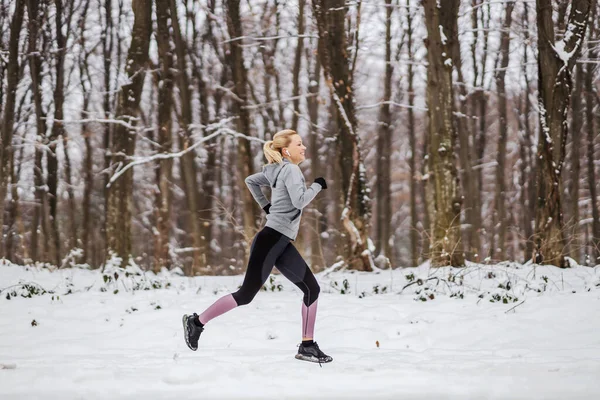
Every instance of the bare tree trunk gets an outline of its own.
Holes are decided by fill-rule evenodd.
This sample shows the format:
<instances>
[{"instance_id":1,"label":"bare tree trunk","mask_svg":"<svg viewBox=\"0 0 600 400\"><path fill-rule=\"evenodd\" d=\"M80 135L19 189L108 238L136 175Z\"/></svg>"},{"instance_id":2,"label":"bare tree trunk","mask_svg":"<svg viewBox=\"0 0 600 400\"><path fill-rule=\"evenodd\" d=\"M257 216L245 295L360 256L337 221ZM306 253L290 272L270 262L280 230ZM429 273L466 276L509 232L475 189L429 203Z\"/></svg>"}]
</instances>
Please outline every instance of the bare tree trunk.
<instances>
[{"instance_id":1,"label":"bare tree trunk","mask_svg":"<svg viewBox=\"0 0 600 400\"><path fill-rule=\"evenodd\" d=\"M230 43L231 49L231 69L235 86L234 93L240 100L240 102L233 101L233 113L239 116L238 123L238 131L251 136L250 116L248 110L245 106L247 105L247 71L244 65L243 52L241 45L243 34L239 8L240 0L226 0L227 18L227 25L230 37L234 40ZM244 234L248 242L254 236L255 230L255 222L258 216L258 207L252 197L250 192L244 187L242 191ZM254 172L254 168L251 155L250 141L242 140L237 143L238 151L237 164L239 175L242 182L240 187L243 186L243 179Z\"/></svg>"},{"instance_id":2,"label":"bare tree trunk","mask_svg":"<svg viewBox=\"0 0 600 400\"><path fill-rule=\"evenodd\" d=\"M519 121L522 121L523 128L521 130L523 134L521 146L521 157L522 161L521 178L522 186L521 204L524 206L523 211L523 229L526 240L524 261L529 260L533 253L534 244L533 237L533 223L535 219L536 188L535 181L538 160L532 149L532 141L533 135L529 120L531 113L530 90L530 80L527 67L528 61L529 33L525 30L524 51L523 49L524 58L522 67L525 85L525 92L522 96L524 104L524 112ZM525 2L523 9L523 19L522 24L526 25L529 19L528 14L528 7Z\"/></svg>"},{"instance_id":3,"label":"bare tree trunk","mask_svg":"<svg viewBox=\"0 0 600 400\"><path fill-rule=\"evenodd\" d=\"M473 150L469 140L471 135L470 129L467 119L469 94L467 90L466 80L463 73L460 42L458 36L458 19L455 19L449 27L450 31L444 33L451 35L452 50L452 61L458 76L458 105L460 113L454 115L454 121L455 125L458 129L458 153L460 161L462 190L466 195L462 196L464 203L464 220L466 227L463 232L462 236L465 240L466 251L467 257L473 260L479 260L479 255L480 241L479 234L476 230L478 220L475 214L477 208L476 204L478 191L472 167L473 165Z\"/></svg>"},{"instance_id":4,"label":"bare tree trunk","mask_svg":"<svg viewBox=\"0 0 600 400\"><path fill-rule=\"evenodd\" d=\"M565 27L567 14L567 10L570 2L566 1L556 0L557 13L557 17L556 21L557 25L557 29L556 30L559 38L562 38L565 32Z\"/></svg>"},{"instance_id":5,"label":"bare tree trunk","mask_svg":"<svg viewBox=\"0 0 600 400\"><path fill-rule=\"evenodd\" d=\"M68 134L61 122L57 128L60 135L63 146L66 188L68 197L68 205L67 217L69 229L67 245L67 249L72 249L79 246L78 239L76 213L77 209L76 205L75 194L72 179L72 165L69 153L69 141ZM74 15L75 1L68 1L68 11L66 16L66 20L64 24L67 28L66 36L62 37L62 31L60 32L61 40L64 44L57 55L58 59L56 65L58 77L59 71L59 65L61 65L60 69L63 83L62 87L63 91L62 95L64 104L64 69L66 50L66 45L69 40L71 22ZM85 19L89 4L89 0L84 3L84 9L82 14ZM62 28L62 24L57 20L57 37L59 36L59 32ZM59 2L57 0L57 11ZM85 32L82 28L81 32Z\"/></svg>"},{"instance_id":6,"label":"bare tree trunk","mask_svg":"<svg viewBox=\"0 0 600 400\"><path fill-rule=\"evenodd\" d=\"M83 251L83 255L82 259L84 263L88 263L93 262L90 240L96 230L97 224L92 224L92 195L94 187L93 164L93 156L92 133L87 124L82 124L82 134L84 139L85 147L85 154L83 164L84 187L82 209L83 213L82 228L82 237L81 244ZM81 110L81 119L84 119L89 107L91 82L89 70L89 61L90 51L80 55L79 60L79 66L80 84L83 95L83 102ZM78 25L81 27L81 31L85 33L87 22L87 17L90 0L86 0ZM81 47L85 49L85 38L83 35L81 39Z\"/></svg>"},{"instance_id":7,"label":"bare tree trunk","mask_svg":"<svg viewBox=\"0 0 600 400\"><path fill-rule=\"evenodd\" d=\"M113 110L112 86L111 82L112 78L111 70L111 66L113 59L113 50L115 43L112 10L112 4L113 0L104 0L104 17L105 25L103 30L104 40L102 41L103 59L104 92L103 101L103 110L106 118L114 117ZM111 163L111 153L110 149L111 143L111 138L114 134L114 124L104 124L103 140L104 160L103 171L109 171ZM103 223L101 229L105 248L108 248L108 238L106 228L108 223L106 210L108 209L108 191L107 187L111 175L107 173L104 176L104 203L105 210ZM117 63L117 68L119 68L120 54L118 50ZM120 45L117 39L117 48L120 49Z\"/></svg>"},{"instance_id":8,"label":"bare tree trunk","mask_svg":"<svg viewBox=\"0 0 600 400\"><path fill-rule=\"evenodd\" d=\"M391 202L391 166L390 162L393 130L390 103L392 95L392 83L393 67L391 61L391 20L393 10L391 0L386 0L386 12L385 59L386 66L383 87L384 85L384 92L383 103L380 108L379 127L377 142L377 182L376 187L377 205L376 212L377 230L375 246L377 255L384 257L386 266L390 267L391 249L389 244L391 232L391 219L392 215Z\"/></svg>"},{"instance_id":9,"label":"bare tree trunk","mask_svg":"<svg viewBox=\"0 0 600 400\"><path fill-rule=\"evenodd\" d=\"M271 82L273 77L278 75L274 62L277 43L275 40L272 46L260 46L259 50L264 67L264 73L262 79L264 87L265 103L270 105L263 108L263 118L266 131L276 131L280 125L280 115L276 115L275 111L277 107L270 104L274 102L271 94L272 90ZM269 0L264 3L264 8L261 20L265 23L267 29L262 29L262 35L269 36L269 29L272 23L272 14L273 6ZM250 89L253 99L257 104L261 102L256 95L255 91L252 86Z\"/></svg>"},{"instance_id":10,"label":"bare tree trunk","mask_svg":"<svg viewBox=\"0 0 600 400\"><path fill-rule=\"evenodd\" d=\"M561 174L564 160L567 135L566 117L571 95L571 71L577 57L588 21L591 0L573 0L567 27L573 33L556 44L551 0L537 0L538 47L539 51L538 65L539 83L539 104L541 129L538 150L538 155L541 159L538 172L538 206L536 212L535 247L535 259L537 263L551 264L563 267L568 266L565 256L565 243L561 205Z\"/></svg>"},{"instance_id":11,"label":"bare tree trunk","mask_svg":"<svg viewBox=\"0 0 600 400\"><path fill-rule=\"evenodd\" d=\"M188 222L191 228L191 233L194 250L193 255L193 263L186 269L186 275L193 276L206 264L207 243L203 238L198 209L199 197L195 159L195 153L189 152L180 158L180 167L186 202L190 215ZM177 60L177 81L181 111L179 120L181 132L178 136L179 140L179 147L182 151L194 144L191 137L190 126L193 122L192 113L192 96L186 63L187 46L182 36L177 10L177 4L175 0L170 0L170 7ZM201 80L200 71L196 71Z\"/></svg>"},{"instance_id":12,"label":"bare tree trunk","mask_svg":"<svg viewBox=\"0 0 600 400\"><path fill-rule=\"evenodd\" d=\"M275 34L275 38L273 41L273 60L275 60L277 47L278 48L279 38L281 34L281 10L279 4L279 0L274 0L275 16L275 27L276 31ZM278 101L282 99L283 88L281 82L281 75L276 68L274 75L276 91ZM287 126L284 115L284 104L281 100L277 103L279 112L278 125L281 126Z\"/></svg>"},{"instance_id":13,"label":"bare tree trunk","mask_svg":"<svg viewBox=\"0 0 600 400\"><path fill-rule=\"evenodd\" d=\"M145 69L148 62L148 53L152 28L152 0L133 0L132 7L135 16L132 34L132 39L127 59L126 70L129 82L121 87L117 115L130 125L134 125L139 113L139 107L145 76ZM133 170L129 169L108 187L107 216L106 230L108 257L112 251L122 259L122 267L128 264L132 246L131 224L133 193ZM112 144L112 165L123 166L128 162L128 158L134 154L135 146L135 131L120 123L115 129Z\"/></svg>"},{"instance_id":14,"label":"bare tree trunk","mask_svg":"<svg viewBox=\"0 0 600 400\"><path fill-rule=\"evenodd\" d=\"M205 143L204 146L207 152L207 158L202 173L202 185L201 187L202 193L198 195L200 199L200 210L199 214L200 220L202 250L203 254L202 258L203 266L209 270L211 261L208 254L210 250L210 244L212 240L212 230L214 218L213 215L214 201L216 190L216 159L218 147L215 139ZM208 90L204 80L199 80L199 89L201 93L201 107L200 116L201 124L205 125L210 122Z\"/></svg>"},{"instance_id":15,"label":"bare tree trunk","mask_svg":"<svg viewBox=\"0 0 600 400\"><path fill-rule=\"evenodd\" d=\"M19 144L20 151L18 153L14 147L10 154L10 161L11 201L9 204L6 237L6 248L5 257L9 260L16 263L26 264L31 263L25 243L25 239L26 233L23 222L20 202L19 185L25 152L24 139L28 133L25 130ZM30 97L29 90L23 94L15 112L15 121L20 121L25 103ZM25 62L21 62L21 66L19 69L19 78L23 76ZM17 249L17 242L20 247Z\"/></svg>"},{"instance_id":16,"label":"bare tree trunk","mask_svg":"<svg viewBox=\"0 0 600 400\"><path fill-rule=\"evenodd\" d=\"M417 174L416 157L417 153L415 121L414 110L415 101L414 80L415 76L413 65L414 58L413 39L413 15L410 9L410 0L406 0L407 14L407 23L408 57L409 61L408 68L408 100L409 106L408 111L408 124L410 152L409 164L410 172L410 213L411 217L410 230L411 252L411 266L417 266L419 258L418 247L417 225L418 221L417 210L417 196L418 186L416 178Z\"/></svg>"},{"instance_id":17,"label":"bare tree trunk","mask_svg":"<svg viewBox=\"0 0 600 400\"><path fill-rule=\"evenodd\" d=\"M38 138L45 138L47 129L46 122L46 114L42 105L42 83L41 72L42 68L41 57L43 50L38 47L38 43L40 35L40 25L45 19L45 14L46 2L39 3L37 0L28 0L27 7L29 19L28 28L28 52L30 55L29 62L36 119L36 133ZM36 145L34 159L34 172L35 200L36 204L33 217L31 251L33 261L37 261L41 259L48 260L54 260L57 258L51 255L48 259L48 239L50 232L48 217L46 210L46 205L47 197L43 173L43 165L42 163L44 151L41 147ZM43 238L44 250L43 255L39 254L39 246L38 225L43 233Z\"/></svg>"},{"instance_id":18,"label":"bare tree trunk","mask_svg":"<svg viewBox=\"0 0 600 400\"><path fill-rule=\"evenodd\" d=\"M345 235L338 222L341 221L344 204L342 183L342 175L339 168L328 168L325 177L331 184L324 197L321 201L321 205L325 203L330 205L330 208L325 205L327 212L327 228L326 232L334 234L328 236L324 245L324 258L330 264L341 261L340 258L344 252L344 248L345 244L343 235ZM327 107L327 115L326 130L329 134L331 139L336 138L339 131L339 121L337 117L337 106L330 96L330 101ZM327 163L339 162L340 156L340 149L339 140L329 142L324 157L324 162ZM335 221L330 224L329 221Z\"/></svg>"},{"instance_id":19,"label":"bare tree trunk","mask_svg":"<svg viewBox=\"0 0 600 400\"><path fill-rule=\"evenodd\" d=\"M483 0L471 0L472 11L471 16L471 24L474 31L474 39L471 45L471 53L473 69L473 77L472 84L474 88L474 92L471 97L471 115L473 116L471 128L472 138L471 158L477 164L482 165L486 142L486 125L487 101L484 84L487 71L487 64L489 37L490 5L487 3L487 15L483 5ZM472 258L480 261L483 257L483 244L480 238L486 233L482 217L483 183L483 173L481 167L474 172L474 182L471 188L472 192L466 195L472 197L472 222L473 220L471 250L476 252ZM482 31L483 53L480 57L478 51L478 45L480 37Z\"/></svg>"},{"instance_id":20,"label":"bare tree trunk","mask_svg":"<svg viewBox=\"0 0 600 400\"><path fill-rule=\"evenodd\" d=\"M232 236L232 230L228 223L228 213L231 208L226 207L226 199L224 191L223 189L220 193L219 205L220 205L218 213L223 216L223 223L218 225L219 230L218 234L220 246L227 244L228 248L232 242L228 239ZM228 175L235 175L227 168L226 170L226 163L228 150L227 145L229 138L224 136L219 139L219 146L222 150L219 155L217 178L216 183L218 187L225 188L227 183L226 180ZM222 248L217 252L217 256L215 256L216 264L220 265L227 261L224 260L230 252Z\"/></svg>"},{"instance_id":21,"label":"bare tree trunk","mask_svg":"<svg viewBox=\"0 0 600 400\"><path fill-rule=\"evenodd\" d=\"M20 69L19 60L19 40L23 21L24 11L24 2L20 1L16 5L12 20L10 26L10 36L8 50L7 85L6 100L4 104L4 113L2 123L2 130L0 133L0 237L3 234L5 202L10 175L11 165L12 144L15 116L15 108L16 92L19 80L19 73ZM0 258L4 257L5 251L3 244L0 248Z\"/></svg>"},{"instance_id":22,"label":"bare tree trunk","mask_svg":"<svg viewBox=\"0 0 600 400\"><path fill-rule=\"evenodd\" d=\"M292 92L294 111L292 122L292 130L297 130L300 109L299 111L300 99L298 97L300 93L299 78L302 61L302 54L304 50L304 40L303 36L305 32L304 10L305 8L306 0L299 0L298 29L298 41L296 49L293 72L293 92Z\"/></svg>"},{"instance_id":23,"label":"bare tree trunk","mask_svg":"<svg viewBox=\"0 0 600 400\"><path fill-rule=\"evenodd\" d=\"M317 95L320 89L320 83L321 65L318 57L314 57L314 65L309 78L309 94L314 95L307 99L310 122L310 133L309 140L311 152L311 168L313 180L322 174L322 165L319 154L319 148L321 147L320 134L318 129L319 117L319 100ZM318 272L325 268L326 264L323 254L321 235L322 232L326 231L327 221L324 204L321 200L321 196L317 196L312 202L314 213L314 220L310 235L311 253L311 266L314 272Z\"/></svg>"},{"instance_id":24,"label":"bare tree trunk","mask_svg":"<svg viewBox=\"0 0 600 400\"><path fill-rule=\"evenodd\" d=\"M579 183L581 170L580 159L581 133L584 118L583 111L582 98L579 94L584 93L583 89L584 77L583 66L577 63L575 77L575 91L576 95L573 97L570 132L572 132L571 139L570 180L568 184L568 194L567 198L570 203L570 213L569 218L566 222L566 226L569 239L567 243L567 252L571 258L579 262L579 255L580 250L579 231L578 227L580 218L579 211Z\"/></svg>"},{"instance_id":25,"label":"bare tree trunk","mask_svg":"<svg viewBox=\"0 0 600 400\"><path fill-rule=\"evenodd\" d=\"M43 153L36 145L34 159L34 195L35 201L34 214L32 220L31 253L32 261L37 261L46 260L47 244L47 227L45 214L46 206L45 208L46 197L44 188L43 169L42 163ZM40 240L39 236L40 232L42 233L43 245L43 252L40 252Z\"/></svg>"},{"instance_id":26,"label":"bare tree trunk","mask_svg":"<svg viewBox=\"0 0 600 400\"><path fill-rule=\"evenodd\" d=\"M201 191L197 196L200 201L199 206L199 212L201 235L202 251L202 264L204 268L203 272L208 272L212 270L213 257L211 257L211 250L210 246L213 236L212 232L214 219L213 215L215 199L216 187L215 183L216 177L216 171L217 153L218 147L216 139L204 143L204 148L207 154L205 163L202 169L202 186L199 187ZM209 110L210 106L210 96L214 97L216 109L218 110L220 106L220 99L213 95L207 82L202 76L203 72L202 61L198 67L194 62L194 71L200 96L200 122L202 126L208 125L211 121ZM212 24L208 24L206 36L212 36ZM223 77L227 77L227 70L225 67L222 72ZM192 27L195 32L195 22L192 18ZM218 46L213 48L218 52ZM194 48L197 48L195 41ZM192 58L193 62L197 58Z\"/></svg>"},{"instance_id":27,"label":"bare tree trunk","mask_svg":"<svg viewBox=\"0 0 600 400\"><path fill-rule=\"evenodd\" d=\"M528 257L531 253L526 250L530 248L532 230L531 225L531 215L529 211L529 188L534 183L529 181L531 172L530 169L533 162L530 152L531 144L531 134L528 119L528 112L526 111L529 94L529 84L526 79L526 87L525 92L520 94L519 98L518 109L519 148L520 161L519 182L520 189L519 194L519 202L522 207L520 229L524 236L521 248L525 247L525 259L523 262L527 261Z\"/></svg>"},{"instance_id":28,"label":"bare tree trunk","mask_svg":"<svg viewBox=\"0 0 600 400\"><path fill-rule=\"evenodd\" d=\"M57 212L58 198L57 190L59 177L58 162L56 151L57 141L62 140L64 155L66 187L69 201L67 216L69 231L66 242L68 250L77 246L76 209L75 196L71 176L72 175L70 158L68 150L69 145L68 136L62 121L64 117L65 85L65 61L71 21L74 14L74 1L69 2L66 18L63 24L64 11L62 0L55 0L56 13L55 14L57 51L55 64L56 74L56 87L54 93L55 119L52 128L51 143L50 148L52 149L49 160L49 185L51 193L50 202L54 241L57 257L57 264L61 259L61 242ZM66 25L66 37L62 32Z\"/></svg>"},{"instance_id":29,"label":"bare tree trunk","mask_svg":"<svg viewBox=\"0 0 600 400\"><path fill-rule=\"evenodd\" d=\"M157 37L159 65L158 124L158 143L163 153L170 153L172 149L172 126L171 115L173 99L173 59L171 47L169 20L174 20L176 16L170 16L170 0L156 0ZM158 190L156 194L156 202L155 209L157 214L154 249L155 253L153 266L154 272L159 272L162 267L170 268L171 262L169 250L171 227L171 211L172 195L171 188L173 159L165 159L158 162L157 177Z\"/></svg>"},{"instance_id":30,"label":"bare tree trunk","mask_svg":"<svg viewBox=\"0 0 600 400\"><path fill-rule=\"evenodd\" d=\"M274 103L264 108L263 115L267 131L273 131L285 126L285 121L283 115L283 103L277 100L281 100L281 95L280 74L275 63L279 40L278 40L280 29L280 19L279 2L276 0L271 4L268 0L264 5L264 11L262 17L263 24L267 26L262 28L263 36L274 36L269 46L260 46L260 50L265 71L263 78L265 101L267 104ZM271 34L272 17L275 13L275 32ZM254 89L250 86L253 99L258 103L262 102L256 97ZM273 89L271 81L275 80L275 86ZM271 96L274 91L275 99ZM265 114L268 118L264 118Z\"/></svg>"},{"instance_id":31,"label":"bare tree trunk","mask_svg":"<svg viewBox=\"0 0 600 400\"><path fill-rule=\"evenodd\" d=\"M20 197L18 189L18 185L20 178L24 155L24 145L20 150L18 159L15 159L16 152L11 152L12 159L11 162L11 176L12 186L11 190L12 202L10 216L9 227L14 225L14 232L7 240L7 249L6 258L12 261L26 264L31 262L27 248L25 245L25 232L20 204ZM17 257L17 253L15 242L18 241L21 258Z\"/></svg>"},{"instance_id":32,"label":"bare tree trunk","mask_svg":"<svg viewBox=\"0 0 600 400\"><path fill-rule=\"evenodd\" d=\"M429 159L430 145L428 131L424 136L423 144L422 148L423 160L421 167L421 177L419 188L423 206L423 236L421 254L422 259L430 259L432 238L431 235L432 230L431 228L432 224L431 219L434 213L433 187Z\"/></svg>"},{"instance_id":33,"label":"bare tree trunk","mask_svg":"<svg viewBox=\"0 0 600 400\"><path fill-rule=\"evenodd\" d=\"M428 70L427 101L429 112L429 128L430 144L429 161L434 183L434 210L432 232L431 258L432 266L464 266L464 260L460 231L460 214L462 202L454 150L456 141L456 134L453 124L453 115L452 58L452 41L456 39L452 34L458 15L459 2L455 0L447 1L442 9L436 0L423 0L427 28Z\"/></svg>"},{"instance_id":34,"label":"bare tree trunk","mask_svg":"<svg viewBox=\"0 0 600 400\"><path fill-rule=\"evenodd\" d=\"M78 246L78 235L76 215L76 210L77 210L75 198L75 194L72 179L72 165L68 151L69 143L68 135L64 129L63 131L62 139L64 154L64 159L66 187L68 198L68 204L69 204L67 213L69 224L69 229L70 231L68 236L67 249L72 249Z\"/></svg>"},{"instance_id":35,"label":"bare tree trunk","mask_svg":"<svg viewBox=\"0 0 600 400\"><path fill-rule=\"evenodd\" d=\"M593 249L593 261L592 265L597 265L600 258L600 215L597 198L596 179L596 173L594 163L594 145L597 129L594 122L594 111L600 104L596 101L594 83L596 67L593 63L586 64L584 88L585 92L585 113L587 140L587 167L589 191L591 202L590 204L592 217L592 234L591 242ZM588 59L596 59L598 55L592 42L599 39L598 29L594 22L592 22L588 34ZM591 21L596 21L596 17L598 9L596 4L593 4L591 14L592 16Z\"/></svg>"},{"instance_id":36,"label":"bare tree trunk","mask_svg":"<svg viewBox=\"0 0 600 400\"><path fill-rule=\"evenodd\" d=\"M506 192L507 188L504 174L506 161L506 145L508 133L508 117L506 87L505 77L507 68L509 63L510 49L510 28L512 24L512 14L515 2L508 2L505 6L505 18L500 37L499 68L496 74L496 86L498 94L498 107L499 117L498 128L499 130L497 156L496 179L495 207L493 229L497 227L498 238L497 247L498 251L497 258L500 260L506 260L506 231L507 227L506 214ZM490 256L494 257L496 248L490 247Z\"/></svg>"},{"instance_id":37,"label":"bare tree trunk","mask_svg":"<svg viewBox=\"0 0 600 400\"><path fill-rule=\"evenodd\" d=\"M58 140L64 133L64 127L62 121L64 117L63 107L64 103L64 64L66 48L66 41L62 31L63 26L62 22L63 14L62 0L55 0L56 12L55 11L56 33L56 42L57 46L55 66L56 70L56 85L53 91L54 95L53 99L54 105L54 120L49 138L48 151L46 152L47 158L47 179L51 229L52 229L52 238L54 249L54 264L59 266L61 258L61 243L58 224L57 208L58 202L57 190L58 184L58 167L57 148Z\"/></svg>"},{"instance_id":38,"label":"bare tree trunk","mask_svg":"<svg viewBox=\"0 0 600 400\"><path fill-rule=\"evenodd\" d=\"M206 194L203 209L201 213L204 239L207 244L207 249L208 257L206 262L211 265L215 263L212 249L210 246L215 237L214 233L216 225L215 220L215 207L217 190L218 186L217 181L219 143L217 139L207 142L205 146L208 153L205 170L203 177L203 189ZM205 95L201 97L201 118L207 123L211 122L211 117L209 112L208 89L203 86L199 88L204 89ZM215 104L215 114L219 115L223 103L224 92L211 93ZM222 68L221 81L226 82L229 71L227 68ZM211 36L212 25L209 24L208 36ZM213 46L218 55L219 46ZM221 66L226 64L221 57Z\"/></svg>"},{"instance_id":39,"label":"bare tree trunk","mask_svg":"<svg viewBox=\"0 0 600 400\"><path fill-rule=\"evenodd\" d=\"M292 73L292 91L294 114L292 117L292 130L298 130L298 121L300 114L300 69L302 66L302 58L304 51L304 33L305 29L304 22L304 11L306 4L306 0L299 0L298 5L298 42L294 56L294 65ZM314 237L311 232L313 228L306 224L301 227L301 231L298 237L298 247L302 249L301 253L304 258L307 251L311 251L311 259L313 247L312 240ZM318 147L310 149L314 153L314 157L311 157L311 170L315 169L312 162L315 158L319 158ZM315 202L311 208L311 217L316 218L318 213ZM277 8L277 35L279 35L279 17L280 15L279 8ZM283 108L280 108L280 119L281 123L285 124L283 112ZM279 87L280 83L279 74L276 74L277 86ZM284 105L280 102L280 106Z\"/></svg>"},{"instance_id":40,"label":"bare tree trunk","mask_svg":"<svg viewBox=\"0 0 600 400\"><path fill-rule=\"evenodd\" d=\"M342 213L342 222L346 232L345 263L352 269L371 271L373 267L373 258L368 245L368 237L371 209L364 166L361 158L359 138L356 130L357 126L354 104L354 93L352 86L351 66L346 43L346 9L344 0L313 0L313 9L319 33L319 54L326 82L332 97L332 101L336 108L339 131L337 136L339 143L342 195L344 206Z\"/></svg>"},{"instance_id":41,"label":"bare tree trunk","mask_svg":"<svg viewBox=\"0 0 600 400\"><path fill-rule=\"evenodd\" d=\"M5 6L6 0L2 0L0 4L0 25L6 29L6 25L9 25L8 31L10 29L9 17L8 19L10 8ZM0 84L0 118L4 112L3 104L4 106L4 99L5 91L4 93L5 86ZM7 65L4 63L0 63L0 82L4 82L7 69ZM4 41L2 43L3 47L8 55L9 51L6 49L10 44L10 36L8 36L9 44L7 47ZM5 35L10 35L4 31L3 31ZM1 133L1 127L0 131ZM1 126L1 121L0 125Z\"/></svg>"},{"instance_id":42,"label":"bare tree trunk","mask_svg":"<svg viewBox=\"0 0 600 400\"><path fill-rule=\"evenodd\" d=\"M92 223L92 203L91 201L93 190L94 177L93 172L93 155L92 134L87 125L82 126L83 131L85 146L84 173L84 192L82 208L83 208L83 219L82 223L83 231L82 246L84 251L83 254L83 262L89 263L95 261L91 256L92 252L90 240L97 225Z\"/></svg>"}]
</instances>

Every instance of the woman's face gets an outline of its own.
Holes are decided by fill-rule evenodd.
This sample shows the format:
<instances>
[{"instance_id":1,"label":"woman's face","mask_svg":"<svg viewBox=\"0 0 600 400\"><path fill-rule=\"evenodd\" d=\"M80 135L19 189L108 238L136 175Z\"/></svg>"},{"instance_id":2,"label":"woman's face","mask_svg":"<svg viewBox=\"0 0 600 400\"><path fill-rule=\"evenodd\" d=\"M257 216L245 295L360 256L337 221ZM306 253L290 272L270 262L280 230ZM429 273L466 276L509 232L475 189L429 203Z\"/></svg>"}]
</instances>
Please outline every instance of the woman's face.
<instances>
[{"instance_id":1,"label":"woman's face","mask_svg":"<svg viewBox=\"0 0 600 400\"><path fill-rule=\"evenodd\" d=\"M305 152L306 148L303 144L300 136L296 134L291 137L291 141L289 145L283 148L283 156L289 159L293 163L297 165L298 164L305 160Z\"/></svg>"}]
</instances>

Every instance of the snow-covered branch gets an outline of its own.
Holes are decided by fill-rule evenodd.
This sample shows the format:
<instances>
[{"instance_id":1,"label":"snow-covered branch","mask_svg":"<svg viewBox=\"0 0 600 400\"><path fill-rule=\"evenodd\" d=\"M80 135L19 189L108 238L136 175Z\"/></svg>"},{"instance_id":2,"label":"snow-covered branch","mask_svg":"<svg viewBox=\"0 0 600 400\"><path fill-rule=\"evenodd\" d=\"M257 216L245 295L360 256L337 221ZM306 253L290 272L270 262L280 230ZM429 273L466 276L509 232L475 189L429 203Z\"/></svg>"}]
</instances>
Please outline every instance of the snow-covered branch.
<instances>
[{"instance_id":1,"label":"snow-covered branch","mask_svg":"<svg viewBox=\"0 0 600 400\"><path fill-rule=\"evenodd\" d=\"M428 109L424 107L414 106L413 106L406 104L397 103L393 101L383 101L378 103L367 105L356 107L357 112L359 110L375 108L379 107L386 104L389 105L402 108L413 109L421 111L428 111Z\"/></svg>"},{"instance_id":2,"label":"snow-covered branch","mask_svg":"<svg viewBox=\"0 0 600 400\"><path fill-rule=\"evenodd\" d=\"M460 17L458 18L463 17L476 10L482 7L490 5L499 4L505 4L509 2L516 2L513 0L499 0L497 1L482 1L482 2L478 4L468 8L462 13L458 15ZM530 3L532 4L536 2L536 0L521 0L517 2L524 4L526 3Z\"/></svg>"},{"instance_id":3,"label":"snow-covered branch","mask_svg":"<svg viewBox=\"0 0 600 400\"><path fill-rule=\"evenodd\" d=\"M567 26L563 38L552 46L558 58L563 61L565 68L571 69L576 61L575 56L579 51L582 45L587 24L587 17L589 13L590 4L591 3L585 0L573 1L572 7Z\"/></svg>"},{"instance_id":4,"label":"snow-covered branch","mask_svg":"<svg viewBox=\"0 0 600 400\"><path fill-rule=\"evenodd\" d=\"M243 40L265 41L269 41L281 39L296 38L311 38L318 39L318 35L280 35L278 36L267 36L263 37L243 36L228 39L223 41L222 44Z\"/></svg>"},{"instance_id":5,"label":"snow-covered branch","mask_svg":"<svg viewBox=\"0 0 600 400\"><path fill-rule=\"evenodd\" d=\"M190 125L191 130L204 127L207 132L213 131L214 129L215 132L200 139L190 147L175 153L161 153L145 157L133 158L133 161L118 169L111 177L107 185L107 189L122 175L128 170L135 166L149 163L160 160L180 158L193 150L202 144L215 138L221 135L230 135L236 138L242 138L247 140L251 140L264 143L262 139L246 135L233 130L223 125L231 120L227 119L214 124L209 125L205 127L200 125Z\"/></svg>"},{"instance_id":6,"label":"snow-covered branch","mask_svg":"<svg viewBox=\"0 0 600 400\"><path fill-rule=\"evenodd\" d=\"M286 98L287 99L275 100L270 102L258 104L250 105L243 106L242 108L249 109L257 109L265 107L268 107L282 103L287 103L298 99L314 97L320 95L317 93L309 93L311 94L302 95Z\"/></svg>"},{"instance_id":7,"label":"snow-covered branch","mask_svg":"<svg viewBox=\"0 0 600 400\"><path fill-rule=\"evenodd\" d=\"M73 120L53 120L56 122L61 122L66 125L67 124L80 124L93 123L112 124L121 125L125 127L130 130L137 130L141 128L133 125L123 120L119 119L112 119L90 118L87 119ZM130 119L135 120L132 116Z\"/></svg>"}]
</instances>

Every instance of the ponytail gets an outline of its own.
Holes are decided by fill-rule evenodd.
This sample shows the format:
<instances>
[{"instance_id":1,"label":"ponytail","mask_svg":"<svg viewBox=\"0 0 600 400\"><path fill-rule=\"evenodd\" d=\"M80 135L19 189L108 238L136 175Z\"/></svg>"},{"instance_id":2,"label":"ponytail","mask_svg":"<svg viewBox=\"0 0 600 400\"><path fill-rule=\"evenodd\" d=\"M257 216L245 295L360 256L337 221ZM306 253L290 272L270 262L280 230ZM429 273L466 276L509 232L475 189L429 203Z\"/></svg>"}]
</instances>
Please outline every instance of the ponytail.
<instances>
[{"instance_id":1,"label":"ponytail","mask_svg":"<svg viewBox=\"0 0 600 400\"><path fill-rule=\"evenodd\" d=\"M280 163L283 161L282 150L283 148L288 146L291 142L291 137L298 134L293 130L288 129L277 132L273 137L273 140L268 141L264 144L263 148L264 154L269 164L276 163Z\"/></svg>"},{"instance_id":2,"label":"ponytail","mask_svg":"<svg viewBox=\"0 0 600 400\"><path fill-rule=\"evenodd\" d=\"M264 154L268 162L268 164L277 163L281 163L283 158L281 153L278 151L273 149L272 144L273 146L273 141L272 140L268 141L267 141L263 147Z\"/></svg>"}]
</instances>

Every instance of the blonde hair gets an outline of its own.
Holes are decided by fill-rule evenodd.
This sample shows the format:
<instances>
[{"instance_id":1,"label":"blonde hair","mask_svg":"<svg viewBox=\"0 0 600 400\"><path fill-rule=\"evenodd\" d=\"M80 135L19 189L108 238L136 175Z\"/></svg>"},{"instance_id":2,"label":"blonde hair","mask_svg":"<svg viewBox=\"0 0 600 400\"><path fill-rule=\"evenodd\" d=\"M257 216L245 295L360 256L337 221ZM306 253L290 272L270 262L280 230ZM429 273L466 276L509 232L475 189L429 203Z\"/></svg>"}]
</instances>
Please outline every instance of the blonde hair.
<instances>
[{"instance_id":1,"label":"blonde hair","mask_svg":"<svg viewBox=\"0 0 600 400\"><path fill-rule=\"evenodd\" d=\"M283 159L282 150L283 148L288 146L291 142L291 137L297 134L297 132L293 130L289 129L285 129L276 133L273 137L273 139L266 142L263 147L264 154L269 164L276 163L281 163Z\"/></svg>"}]
</instances>

